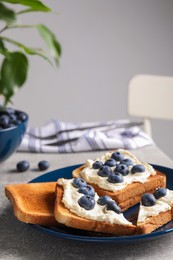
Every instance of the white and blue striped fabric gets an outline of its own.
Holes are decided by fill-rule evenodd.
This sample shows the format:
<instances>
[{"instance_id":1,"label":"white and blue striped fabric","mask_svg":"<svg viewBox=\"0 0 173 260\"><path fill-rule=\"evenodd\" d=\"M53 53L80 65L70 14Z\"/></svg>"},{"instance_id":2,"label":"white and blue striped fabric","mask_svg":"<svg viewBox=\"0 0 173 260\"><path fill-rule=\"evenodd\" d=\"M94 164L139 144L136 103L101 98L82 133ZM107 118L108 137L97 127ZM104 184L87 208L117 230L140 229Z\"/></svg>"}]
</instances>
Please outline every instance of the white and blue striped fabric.
<instances>
[{"instance_id":1,"label":"white and blue striped fabric","mask_svg":"<svg viewBox=\"0 0 173 260\"><path fill-rule=\"evenodd\" d=\"M132 122L126 119L121 120L102 122L84 122L82 123L64 122L56 120L52 120L47 123L42 127L32 128L28 129L18 150L23 151L46 153L67 153L76 152L105 150L121 148L126 149L134 149L148 145L152 144L153 140L146 134L140 129L141 122Z\"/></svg>"}]
</instances>

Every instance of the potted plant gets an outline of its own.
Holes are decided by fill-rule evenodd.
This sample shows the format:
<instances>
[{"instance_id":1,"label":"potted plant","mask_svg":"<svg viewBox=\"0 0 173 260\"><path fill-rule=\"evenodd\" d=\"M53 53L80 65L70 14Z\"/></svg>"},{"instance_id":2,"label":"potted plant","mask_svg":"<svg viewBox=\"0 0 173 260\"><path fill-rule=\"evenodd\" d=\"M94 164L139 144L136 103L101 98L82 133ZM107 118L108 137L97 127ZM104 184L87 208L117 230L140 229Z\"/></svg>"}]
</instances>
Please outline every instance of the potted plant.
<instances>
[{"instance_id":1,"label":"potted plant","mask_svg":"<svg viewBox=\"0 0 173 260\"><path fill-rule=\"evenodd\" d=\"M12 104L12 99L17 90L18 90L23 86L27 79L29 67L29 55L37 55L53 65L57 65L59 63L59 59L61 55L61 46L53 32L44 24L18 24L18 17L28 13L33 13L40 12L47 13L52 11L49 7L42 2L37 0L0 0L0 76L0 102L3 102L0 105L0 162L8 158L16 149L19 145L25 132L28 120L28 117L26 113L8 107L11 102ZM31 28L37 30L43 41L47 44L48 52L40 48L30 47L14 39L5 36L4 34L7 30L18 29L26 29ZM11 50L12 46L14 50Z\"/></svg>"}]
</instances>

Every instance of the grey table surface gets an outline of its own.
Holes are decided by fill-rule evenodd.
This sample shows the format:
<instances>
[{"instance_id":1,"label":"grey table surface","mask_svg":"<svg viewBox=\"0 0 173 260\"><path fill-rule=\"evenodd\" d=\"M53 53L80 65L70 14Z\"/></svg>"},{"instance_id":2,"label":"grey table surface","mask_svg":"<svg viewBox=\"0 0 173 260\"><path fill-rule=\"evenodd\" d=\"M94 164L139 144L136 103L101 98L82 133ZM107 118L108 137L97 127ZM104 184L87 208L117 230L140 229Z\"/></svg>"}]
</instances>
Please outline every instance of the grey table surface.
<instances>
[{"instance_id":1,"label":"grey table surface","mask_svg":"<svg viewBox=\"0 0 173 260\"><path fill-rule=\"evenodd\" d=\"M46 172L63 167L85 162L89 158L93 159L104 152L98 151L100 152L95 152L68 154L49 154L27 153L16 153L3 163L0 164L0 259L82 259L157 259L161 257L165 259L173 259L173 233L170 233L157 239L140 243L125 244L84 242L59 238L40 232L26 224L19 221L14 217L11 205L10 203L4 194L4 188L6 184L19 183L25 183L45 173L37 171L37 165L40 160L48 160L52 166ZM173 169L173 161L164 154L159 148L154 145L132 151L140 160L168 167ZM16 163L21 160L28 160L30 163L30 170L24 173L17 173L16 168Z\"/></svg>"}]
</instances>

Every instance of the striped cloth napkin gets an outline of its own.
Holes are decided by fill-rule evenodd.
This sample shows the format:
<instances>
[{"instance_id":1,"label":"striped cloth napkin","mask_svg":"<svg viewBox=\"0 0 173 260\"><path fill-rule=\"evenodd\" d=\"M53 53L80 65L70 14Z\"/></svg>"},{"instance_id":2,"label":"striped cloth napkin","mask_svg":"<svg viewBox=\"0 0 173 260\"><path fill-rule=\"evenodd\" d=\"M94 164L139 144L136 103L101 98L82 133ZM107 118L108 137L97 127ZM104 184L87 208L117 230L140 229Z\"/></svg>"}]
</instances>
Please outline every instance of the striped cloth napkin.
<instances>
[{"instance_id":1,"label":"striped cloth napkin","mask_svg":"<svg viewBox=\"0 0 173 260\"><path fill-rule=\"evenodd\" d=\"M64 122L56 120L52 120L45 124L44 126L35 128L29 128L26 133L18 150L19 151L39 152L44 153L66 153L86 151L92 151L122 148L125 149L134 149L148 145L153 143L152 139L140 129L141 122L132 122L126 119L121 120L102 122L84 122L82 123Z\"/></svg>"}]
</instances>

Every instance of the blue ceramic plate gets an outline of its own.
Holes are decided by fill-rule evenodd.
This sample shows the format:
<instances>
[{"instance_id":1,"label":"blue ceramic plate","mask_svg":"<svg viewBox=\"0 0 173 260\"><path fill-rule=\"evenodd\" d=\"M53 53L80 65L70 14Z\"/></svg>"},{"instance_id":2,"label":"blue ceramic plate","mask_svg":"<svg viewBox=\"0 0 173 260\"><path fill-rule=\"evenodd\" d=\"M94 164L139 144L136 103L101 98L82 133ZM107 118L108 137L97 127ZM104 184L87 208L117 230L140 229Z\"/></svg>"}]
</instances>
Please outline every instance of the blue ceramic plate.
<instances>
[{"instance_id":1,"label":"blue ceramic plate","mask_svg":"<svg viewBox=\"0 0 173 260\"><path fill-rule=\"evenodd\" d=\"M38 225L30 225L40 231L59 238L63 238L82 241L95 242L130 243L149 240L158 238L167 234L173 231L173 220L165 225L149 234L142 235L126 236L114 236L106 235L99 233L85 231L66 227L61 228L53 227L49 228ZM32 183L39 182L51 182L55 181L59 178L63 177L68 179L72 177L72 171L81 165L74 165L67 167L63 168L47 173L36 178L31 181ZM173 169L161 166L156 165L152 165L155 169L166 174L167 180L167 188L172 189L173 191ZM130 218L136 213L138 209L138 205L131 208L124 213L125 217Z\"/></svg>"}]
</instances>

